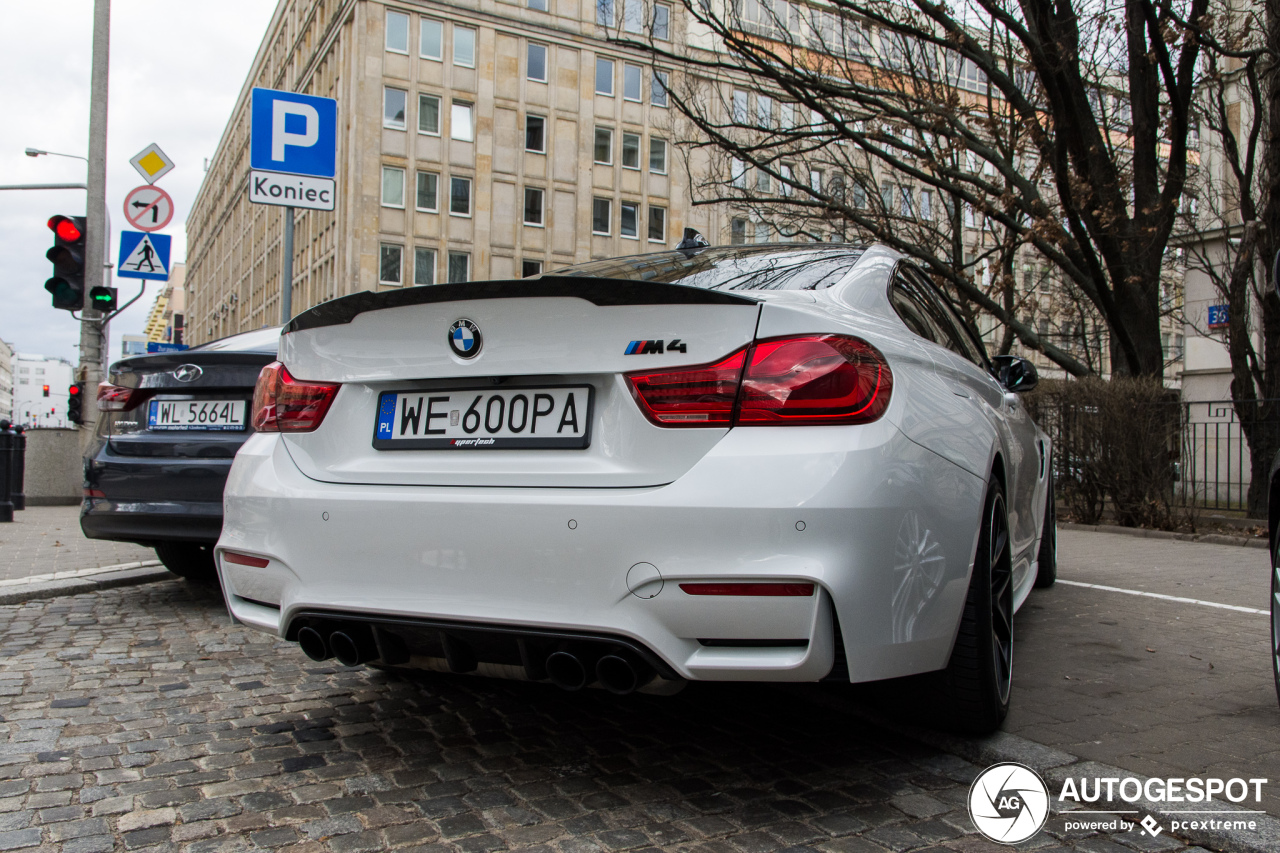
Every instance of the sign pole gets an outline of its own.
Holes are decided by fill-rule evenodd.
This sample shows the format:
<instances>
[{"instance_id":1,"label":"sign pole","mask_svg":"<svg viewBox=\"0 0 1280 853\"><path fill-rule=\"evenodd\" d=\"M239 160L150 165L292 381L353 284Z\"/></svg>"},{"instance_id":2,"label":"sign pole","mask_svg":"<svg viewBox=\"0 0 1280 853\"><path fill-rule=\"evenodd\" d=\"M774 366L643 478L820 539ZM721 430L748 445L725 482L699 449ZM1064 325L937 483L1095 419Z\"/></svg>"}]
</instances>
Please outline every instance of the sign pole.
<instances>
[{"instance_id":1,"label":"sign pole","mask_svg":"<svg viewBox=\"0 0 1280 853\"><path fill-rule=\"evenodd\" d=\"M85 254L86 285L90 287L110 282L105 277L110 243L109 225L106 208L106 167L108 91L110 0L95 0L93 32L86 213L87 227ZM96 394L103 371L105 331L98 322L99 313L88 306L82 311L80 342L80 362L77 379L85 382L86 394L82 406L82 424L80 428L80 444L82 452L86 450L96 430Z\"/></svg>"},{"instance_id":2,"label":"sign pole","mask_svg":"<svg viewBox=\"0 0 1280 853\"><path fill-rule=\"evenodd\" d=\"M294 236L294 207L286 206L284 210L285 219L284 226L284 238L282 272L282 289L281 320L282 324L287 324L291 319L292 308L293 258Z\"/></svg>"}]
</instances>

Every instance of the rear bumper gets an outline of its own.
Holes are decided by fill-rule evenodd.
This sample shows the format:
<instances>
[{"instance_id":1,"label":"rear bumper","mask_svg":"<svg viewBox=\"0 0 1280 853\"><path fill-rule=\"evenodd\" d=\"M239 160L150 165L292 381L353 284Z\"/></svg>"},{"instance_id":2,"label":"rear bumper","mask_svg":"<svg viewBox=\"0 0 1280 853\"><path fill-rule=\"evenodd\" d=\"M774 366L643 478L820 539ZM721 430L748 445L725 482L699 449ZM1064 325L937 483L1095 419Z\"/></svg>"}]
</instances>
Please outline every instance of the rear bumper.
<instances>
[{"instance_id":1,"label":"rear bumper","mask_svg":"<svg viewBox=\"0 0 1280 853\"><path fill-rule=\"evenodd\" d=\"M836 659L835 636L842 635L851 681L873 680L941 668L949 655L966 591L984 485L979 479L908 440L890 424L880 423L854 430L831 428L734 430L676 483L643 489L533 489L351 485L317 482L302 475L276 434L253 435L236 458L226 490L224 523L216 554L231 613L245 624L286 637L296 632L295 618L316 611L623 637L644 646L680 677L698 680L812 681L828 676ZM747 597L686 594L679 584L692 581L777 581L813 583L811 596ZM226 561L227 550L268 559L267 567L255 568Z\"/></svg>"},{"instance_id":2,"label":"rear bumper","mask_svg":"<svg viewBox=\"0 0 1280 853\"><path fill-rule=\"evenodd\" d=\"M220 535L222 524L222 502L174 501L120 501L86 498L82 503L80 519L82 530L87 538L125 541L149 545L157 541L215 542Z\"/></svg>"}]
</instances>

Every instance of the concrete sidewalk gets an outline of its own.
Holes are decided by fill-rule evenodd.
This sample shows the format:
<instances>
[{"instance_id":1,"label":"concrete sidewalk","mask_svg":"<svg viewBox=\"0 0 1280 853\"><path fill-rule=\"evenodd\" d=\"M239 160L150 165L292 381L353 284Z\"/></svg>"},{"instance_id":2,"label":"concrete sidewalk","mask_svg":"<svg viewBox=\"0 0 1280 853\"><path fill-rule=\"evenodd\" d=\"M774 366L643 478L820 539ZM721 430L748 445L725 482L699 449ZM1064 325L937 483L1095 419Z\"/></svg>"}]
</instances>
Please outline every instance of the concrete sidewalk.
<instances>
[{"instance_id":1,"label":"concrete sidewalk","mask_svg":"<svg viewBox=\"0 0 1280 853\"><path fill-rule=\"evenodd\" d=\"M16 512L14 522L0 524L0 581L108 566L156 560L156 553L151 549L127 543L87 539L79 527L79 506L37 506Z\"/></svg>"}]
</instances>

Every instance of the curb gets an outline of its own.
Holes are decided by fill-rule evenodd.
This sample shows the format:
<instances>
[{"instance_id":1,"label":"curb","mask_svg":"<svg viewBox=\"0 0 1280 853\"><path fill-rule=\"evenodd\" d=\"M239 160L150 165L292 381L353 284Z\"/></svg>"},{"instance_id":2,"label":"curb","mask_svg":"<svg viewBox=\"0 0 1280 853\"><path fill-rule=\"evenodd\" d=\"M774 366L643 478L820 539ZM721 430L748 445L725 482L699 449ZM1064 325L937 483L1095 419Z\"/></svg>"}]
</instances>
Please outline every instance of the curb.
<instances>
[{"instance_id":1,"label":"curb","mask_svg":"<svg viewBox=\"0 0 1280 853\"><path fill-rule=\"evenodd\" d=\"M1067 777L1110 778L1133 777L1145 787L1148 776L1093 761L1002 731L985 736L966 737L918 727L889 720L851 701L816 691L787 691L811 703L849 713L879 727L940 750L982 767L1002 762L1015 762L1034 768L1050 786L1061 786ZM1256 821L1257 830L1212 829L1164 830L1167 834L1192 844L1227 853L1273 853L1280 848L1280 819L1268 815L1245 812L1216 802L1208 805L1215 813L1203 815L1200 819L1242 819ZM1169 805L1141 799L1132 803L1114 800L1087 804L1089 808L1138 809L1141 817L1149 815L1167 827L1172 820L1188 820ZM1065 817L1076 809L1066 809L1050 813Z\"/></svg>"},{"instance_id":2,"label":"curb","mask_svg":"<svg viewBox=\"0 0 1280 853\"><path fill-rule=\"evenodd\" d=\"M30 601L98 591L118 587L135 585L177 578L156 560L151 560L41 576L14 581L0 582L0 605L20 604Z\"/></svg>"},{"instance_id":3,"label":"curb","mask_svg":"<svg viewBox=\"0 0 1280 853\"><path fill-rule=\"evenodd\" d=\"M1114 525L1091 525L1060 521L1058 525L1059 529L1112 533L1144 538L1186 541L1213 544L1268 549L1270 544L1264 539L1215 533L1198 534L1125 527Z\"/></svg>"}]
</instances>

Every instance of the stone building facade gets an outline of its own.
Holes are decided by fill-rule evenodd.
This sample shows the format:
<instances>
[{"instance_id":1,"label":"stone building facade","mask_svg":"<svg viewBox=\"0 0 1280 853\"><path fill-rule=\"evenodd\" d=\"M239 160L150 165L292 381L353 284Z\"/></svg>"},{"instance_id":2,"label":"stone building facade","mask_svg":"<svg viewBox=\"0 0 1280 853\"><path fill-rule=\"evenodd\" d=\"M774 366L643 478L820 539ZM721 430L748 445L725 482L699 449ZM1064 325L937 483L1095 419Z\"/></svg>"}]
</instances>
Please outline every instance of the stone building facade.
<instances>
[{"instance_id":1,"label":"stone building facade","mask_svg":"<svg viewBox=\"0 0 1280 853\"><path fill-rule=\"evenodd\" d=\"M279 322L283 208L248 203L249 99L253 86L333 97L338 101L337 206L334 212L298 210L295 215L293 313L342 294L438 282L511 278L598 258L646 252L676 244L685 225L715 236L729 228L715 208L692 208L672 140L665 87L670 72L606 40L608 30L598 19L670 38L679 26L680 4L650 0L628 8L595 0L461 0L455 3L363 0L281 0L188 219L187 342L192 344Z\"/></svg>"}]
</instances>

